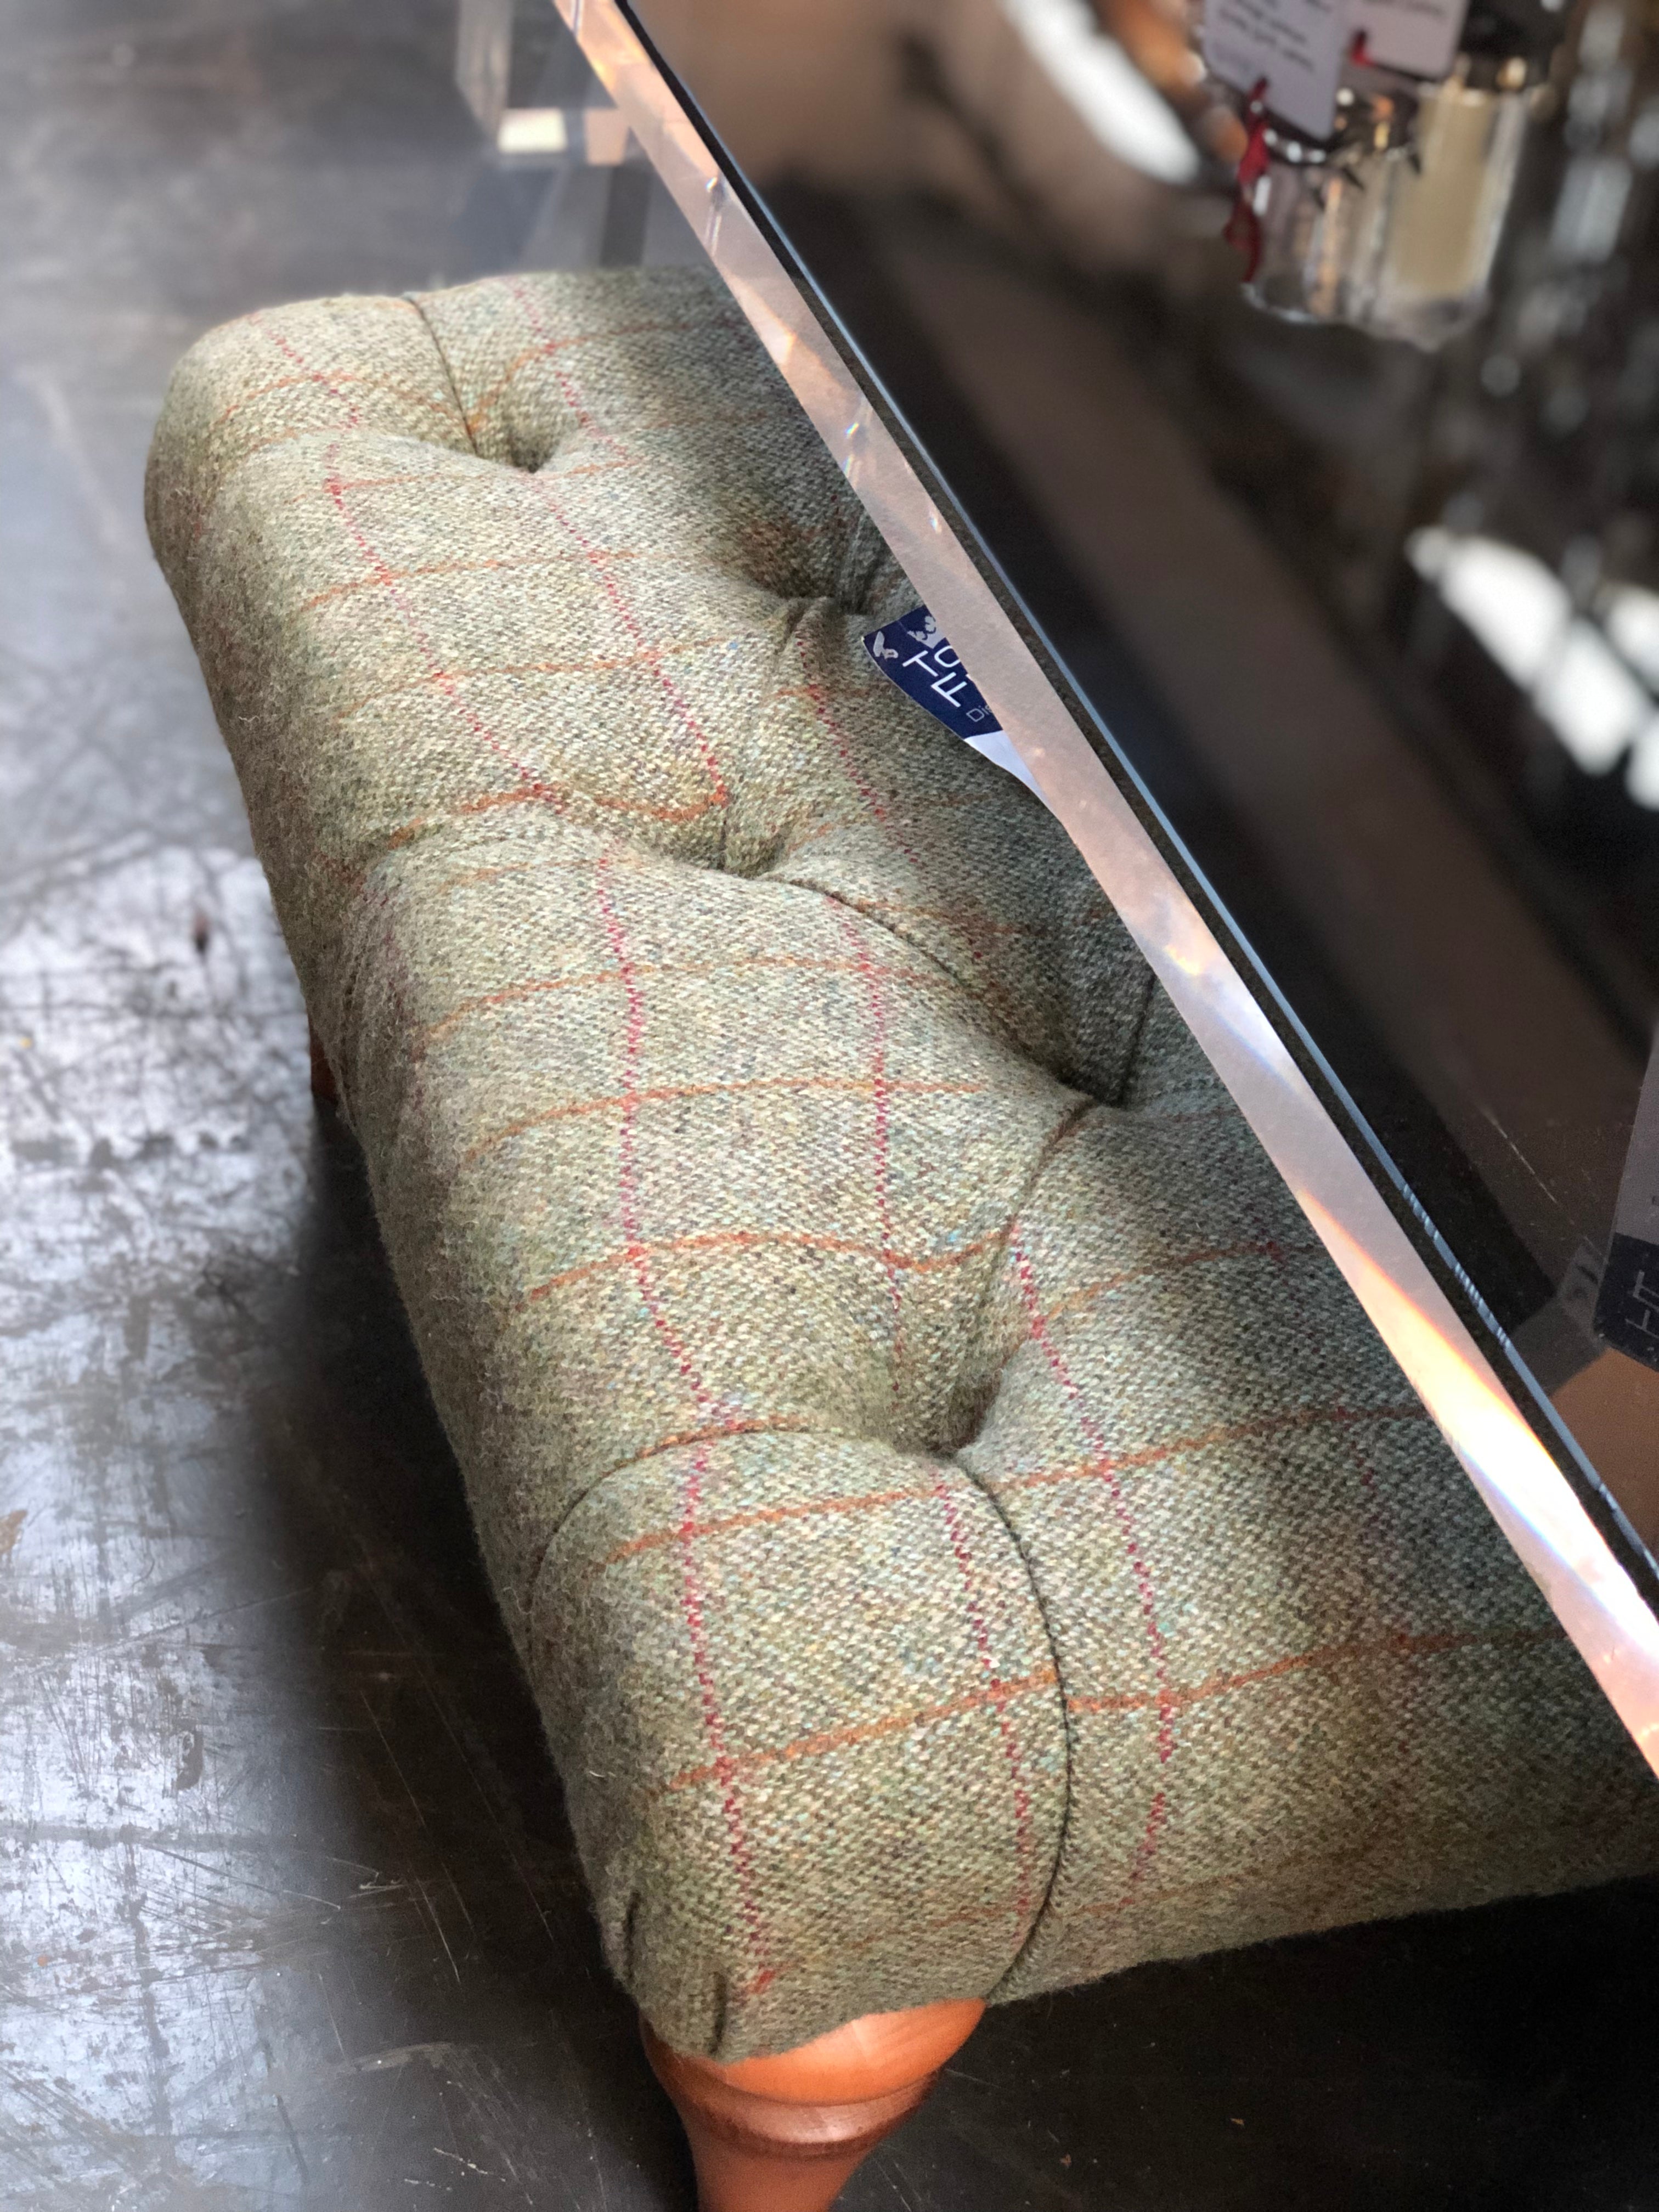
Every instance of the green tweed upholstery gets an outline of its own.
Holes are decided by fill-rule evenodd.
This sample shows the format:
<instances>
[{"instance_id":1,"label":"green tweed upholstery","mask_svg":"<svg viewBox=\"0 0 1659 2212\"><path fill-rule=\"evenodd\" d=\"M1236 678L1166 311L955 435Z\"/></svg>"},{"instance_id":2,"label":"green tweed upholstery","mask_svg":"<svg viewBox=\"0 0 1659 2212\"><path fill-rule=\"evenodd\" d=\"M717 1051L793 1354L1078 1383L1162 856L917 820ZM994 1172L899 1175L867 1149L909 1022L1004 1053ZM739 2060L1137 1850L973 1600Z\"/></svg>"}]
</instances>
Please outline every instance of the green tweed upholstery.
<instances>
[{"instance_id":1,"label":"green tweed upholstery","mask_svg":"<svg viewBox=\"0 0 1659 2212\"><path fill-rule=\"evenodd\" d=\"M380 1222L501 1602L544 1711L611 1961L665 2039L726 2058L793 2045L861 2013L970 1994L1010 1998L1159 1958L1358 1918L1599 1879L1659 1863L1659 1793L1059 830L1024 790L958 745L866 664L859 635L911 593L757 346L713 280L683 272L498 281L414 300L340 299L253 317L204 338L178 371L151 460L149 525L205 667L293 955L367 1160Z\"/></svg>"}]
</instances>

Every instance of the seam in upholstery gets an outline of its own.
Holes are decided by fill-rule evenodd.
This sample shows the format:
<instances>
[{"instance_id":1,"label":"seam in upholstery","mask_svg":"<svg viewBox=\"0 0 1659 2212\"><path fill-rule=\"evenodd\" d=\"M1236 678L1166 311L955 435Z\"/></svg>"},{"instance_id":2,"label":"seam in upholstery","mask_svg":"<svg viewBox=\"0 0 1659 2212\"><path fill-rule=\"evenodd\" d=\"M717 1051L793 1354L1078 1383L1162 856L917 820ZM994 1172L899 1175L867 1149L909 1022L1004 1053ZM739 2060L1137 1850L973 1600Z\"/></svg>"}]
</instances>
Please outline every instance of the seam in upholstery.
<instances>
[{"instance_id":1,"label":"seam in upholstery","mask_svg":"<svg viewBox=\"0 0 1659 2212\"><path fill-rule=\"evenodd\" d=\"M749 735L756 737L773 703L781 691L784 663L802 626L815 606L830 603L821 598L790 599L773 593L775 605L787 618L769 667L760 675L755 693L755 707ZM719 866L722 872L730 873L727 859L731 811L729 805L722 822ZM770 866L743 879L757 882L773 878L774 868ZM778 843L781 852L785 840L781 834Z\"/></svg>"},{"instance_id":2,"label":"seam in upholstery","mask_svg":"<svg viewBox=\"0 0 1659 2212\"><path fill-rule=\"evenodd\" d=\"M1052 1861L1036 1908L1018 1948L986 1996L988 2002L995 2002L997 1993L1014 1974L1044 1926L1070 1832L1074 1804L1074 1733L1057 1642L1033 1567L1002 1504L955 1453L948 1462L988 1504L1004 1529L1022 1568L1050 1662L1065 1758L1062 1802Z\"/></svg>"},{"instance_id":3,"label":"seam in upholstery","mask_svg":"<svg viewBox=\"0 0 1659 2212\"><path fill-rule=\"evenodd\" d=\"M1017 1225L1031 1200L1038 1183L1056 1157L1073 1138L1090 1113L1099 1112L1115 1118L1124 1110L1082 1094L1074 1106L1052 1127L1008 1212L1001 1236L993 1245L980 1299L963 1336L963 1349L959 1358L946 1403L958 1405L963 1373L982 1341L987 1317ZM990 1400L994 1403L1006 1362L999 1366ZM949 1455L954 1462L965 1445L955 1448Z\"/></svg>"},{"instance_id":4,"label":"seam in upholstery","mask_svg":"<svg viewBox=\"0 0 1659 2212\"><path fill-rule=\"evenodd\" d=\"M1157 976L1149 963L1146 963L1146 982L1140 1010L1125 1058L1114 1104L1122 1109L1134 1080L1138 1060L1150 1018L1157 987Z\"/></svg>"},{"instance_id":5,"label":"seam in upholstery","mask_svg":"<svg viewBox=\"0 0 1659 2212\"><path fill-rule=\"evenodd\" d=\"M1031 1565L1002 1504L954 1453L908 1452L890 1446L901 1456L951 1470L988 1504L1006 1534L1023 1571L1050 1664L1028 1679L1032 1687L1050 1687L1055 1702L1065 1761L1060 1814L1051 1862L1023 1941L987 1994L990 2002L1016 1972L1044 1925L1070 1832L1074 1802L1074 1731L1054 1635ZM538 1695L542 1686L535 1662L537 1643L535 1629L540 1588L557 1541L574 1515L615 1477L637 1468L668 1451L689 1448L682 1437L650 1447L618 1465L605 1469L574 1498L550 1532L524 1588L525 1665ZM871 1443L866 1433L805 1422L787 1429L762 1423L735 1434L787 1433L810 1437L817 1443ZM1081 1117L1079 1113L1044 1148L1045 1161ZM1018 1217L1011 1213L1010 1233Z\"/></svg>"},{"instance_id":6,"label":"seam in upholstery","mask_svg":"<svg viewBox=\"0 0 1659 2212\"><path fill-rule=\"evenodd\" d=\"M1064 1793L1054 1855L1040 1900L1018 1948L986 1996L990 2002L1013 1976L1046 1926L1054 1887L1066 1853L1075 1808L1075 1734L1058 1643L1035 1570L1001 1499L991 1492L963 1462L960 1449L949 1454L950 1462L989 1505L1003 1526L1023 1569L1053 1666L1065 1754ZM987 1277L957 1377L981 1342L986 1318L1017 1226L1041 1179L1059 1152L1070 1142L1091 1112L1101 1109L1102 1103L1085 1096L1054 1129L1041 1150L1015 1205L1010 1210L1003 1237ZM1000 1370L991 1404L1002 1386Z\"/></svg>"},{"instance_id":7,"label":"seam in upholstery","mask_svg":"<svg viewBox=\"0 0 1659 2212\"><path fill-rule=\"evenodd\" d=\"M854 523L849 531L836 580L836 604L842 612L856 612L861 619L868 619L868 609L862 604L866 592L854 593L860 574L878 558L876 549L884 555L891 552L870 514L846 480L837 471L837 486L854 502Z\"/></svg>"},{"instance_id":8,"label":"seam in upholstery","mask_svg":"<svg viewBox=\"0 0 1659 2212\"><path fill-rule=\"evenodd\" d=\"M572 1516L611 1480L670 1452L694 1449L694 1441L678 1436L649 1446L623 1462L602 1468L569 1503L549 1532L524 1584L526 1625L533 1619L538 1592L551 1553ZM799 1423L759 1420L749 1425L734 1427L729 1433L732 1439L757 1435L805 1435L831 1443L869 1444L873 1440L861 1431L848 1431L804 1419ZM725 1435L705 1442L726 1441Z\"/></svg>"},{"instance_id":9,"label":"seam in upholstery","mask_svg":"<svg viewBox=\"0 0 1659 2212\"><path fill-rule=\"evenodd\" d=\"M755 706L747 734L752 738L783 689L784 663L801 628L815 608L826 605L840 611L838 602L825 594L793 598L774 592L753 575L743 575L739 580L766 592L786 620L768 667L757 672L754 692ZM732 807L729 800L721 817L719 856L714 866L723 875L733 873L728 864ZM751 873L746 872L738 879L757 883L770 879L787 881L775 875L775 866L769 865ZM817 887L799 884L799 889L813 890ZM784 841L781 833L778 842L781 851Z\"/></svg>"},{"instance_id":10,"label":"seam in upholstery","mask_svg":"<svg viewBox=\"0 0 1659 2212\"><path fill-rule=\"evenodd\" d=\"M401 295L416 314L428 337L455 407L457 417L470 450L476 458L483 459L478 451L466 410L463 404L448 358L435 330L418 296L411 292Z\"/></svg>"},{"instance_id":11,"label":"seam in upholstery","mask_svg":"<svg viewBox=\"0 0 1659 2212\"><path fill-rule=\"evenodd\" d=\"M973 975L971 951L968 972L959 972L935 951L846 894L831 890L818 883L798 880L785 872L807 841L803 839L782 852L778 860L752 880L769 878L834 901L848 910L858 915L927 957L985 1012L999 1036L1027 1060L1034 1056L1006 1018L998 1012L983 983ZM829 594L819 594L798 603L799 610L782 641L773 670L773 680L761 711L763 714L772 702L799 689L776 680L784 653L812 611L823 607L844 618L854 612L841 600ZM812 690L809 678L806 686L808 696Z\"/></svg>"},{"instance_id":12,"label":"seam in upholstery","mask_svg":"<svg viewBox=\"0 0 1659 2212\"><path fill-rule=\"evenodd\" d=\"M193 623L196 592L195 570L200 542L223 496L250 465L273 445L353 434L353 431L297 428L246 450L219 475L196 513L196 537L181 562L180 580L191 596L187 628ZM449 391L470 452L479 459L448 363L428 319L414 295L385 295L380 304L409 307L423 327ZM418 433L357 425L356 434L407 442L442 451L448 450L435 437L424 437ZM375 295L366 295L358 305L376 304ZM149 465L146 466L147 503ZM167 404L164 401L162 421L166 420Z\"/></svg>"},{"instance_id":13,"label":"seam in upholstery","mask_svg":"<svg viewBox=\"0 0 1659 2212\"><path fill-rule=\"evenodd\" d=\"M823 900L858 916L927 963L979 1014L1000 1044L1033 1066L1063 1090L1074 1089L1033 1058L1023 1042L994 1008L974 988L973 984L924 941L873 911L847 893L811 882L799 881L777 870L769 869L750 881L775 883L786 889Z\"/></svg>"}]
</instances>

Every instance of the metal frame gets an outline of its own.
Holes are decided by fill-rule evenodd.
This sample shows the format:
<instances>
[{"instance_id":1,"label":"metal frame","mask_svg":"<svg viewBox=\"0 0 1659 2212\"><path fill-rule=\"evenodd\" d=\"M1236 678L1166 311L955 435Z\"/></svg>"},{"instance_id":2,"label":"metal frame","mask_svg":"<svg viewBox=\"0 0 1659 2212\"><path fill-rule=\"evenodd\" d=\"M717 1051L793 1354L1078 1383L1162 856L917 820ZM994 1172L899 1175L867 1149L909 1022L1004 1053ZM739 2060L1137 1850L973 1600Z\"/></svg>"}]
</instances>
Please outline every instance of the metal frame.
<instances>
[{"instance_id":1,"label":"metal frame","mask_svg":"<svg viewBox=\"0 0 1659 2212\"><path fill-rule=\"evenodd\" d=\"M1174 869L1058 696L1036 657L860 386L617 0L551 0L844 474L966 663L1049 805L1083 854L1368 1315L1650 1763L1659 1772L1659 1622L1565 1474L1507 1393L1486 1356L1235 967Z\"/></svg>"}]
</instances>

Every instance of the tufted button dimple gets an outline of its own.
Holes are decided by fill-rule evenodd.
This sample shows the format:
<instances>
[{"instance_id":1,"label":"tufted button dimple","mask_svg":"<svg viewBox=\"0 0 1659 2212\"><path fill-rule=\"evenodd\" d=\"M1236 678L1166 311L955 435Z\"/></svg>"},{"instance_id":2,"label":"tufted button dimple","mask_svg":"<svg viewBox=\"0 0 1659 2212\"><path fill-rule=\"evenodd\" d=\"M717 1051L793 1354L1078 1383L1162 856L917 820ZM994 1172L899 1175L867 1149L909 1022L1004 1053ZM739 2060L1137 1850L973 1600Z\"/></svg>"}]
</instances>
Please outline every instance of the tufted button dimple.
<instances>
[{"instance_id":1,"label":"tufted button dimple","mask_svg":"<svg viewBox=\"0 0 1659 2212\"><path fill-rule=\"evenodd\" d=\"M149 472L151 527L209 677L306 996L347 1090L389 1251L514 1634L532 1674L615 1966L674 2044L731 2059L808 2039L861 2014L1051 1987L1144 1958L1659 1863L1651 1784L1055 823L1032 799L882 681L858 640L902 580L729 301L691 272L611 272L274 311L204 340L175 380Z\"/></svg>"}]
</instances>

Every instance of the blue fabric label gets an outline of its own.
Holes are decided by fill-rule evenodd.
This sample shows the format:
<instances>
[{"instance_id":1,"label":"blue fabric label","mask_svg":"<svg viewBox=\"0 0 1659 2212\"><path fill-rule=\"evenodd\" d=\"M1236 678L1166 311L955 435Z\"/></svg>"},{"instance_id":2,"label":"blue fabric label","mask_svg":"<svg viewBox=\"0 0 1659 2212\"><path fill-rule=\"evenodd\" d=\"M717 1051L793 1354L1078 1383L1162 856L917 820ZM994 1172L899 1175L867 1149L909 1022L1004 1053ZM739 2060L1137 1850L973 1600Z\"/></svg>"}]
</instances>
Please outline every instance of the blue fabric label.
<instances>
[{"instance_id":1,"label":"blue fabric label","mask_svg":"<svg viewBox=\"0 0 1659 2212\"><path fill-rule=\"evenodd\" d=\"M1659 1370L1659 1247L1615 1231L1600 1287L1594 1326L1601 1340L1647 1367Z\"/></svg>"},{"instance_id":2,"label":"blue fabric label","mask_svg":"<svg viewBox=\"0 0 1659 2212\"><path fill-rule=\"evenodd\" d=\"M927 609L919 606L896 621L863 636L864 647L878 668L938 720L988 760L1022 781L1041 801L1042 791L1015 746L1004 732Z\"/></svg>"},{"instance_id":3,"label":"blue fabric label","mask_svg":"<svg viewBox=\"0 0 1659 2212\"><path fill-rule=\"evenodd\" d=\"M999 724L927 607L918 607L883 629L865 635L863 643L872 659L894 683L959 737L970 741L1000 733Z\"/></svg>"},{"instance_id":4,"label":"blue fabric label","mask_svg":"<svg viewBox=\"0 0 1659 2212\"><path fill-rule=\"evenodd\" d=\"M1615 1212L1614 1231L1596 1304L1595 1327L1601 1339L1649 1368L1659 1370L1659 1039L1656 1039L1638 1103Z\"/></svg>"}]
</instances>

